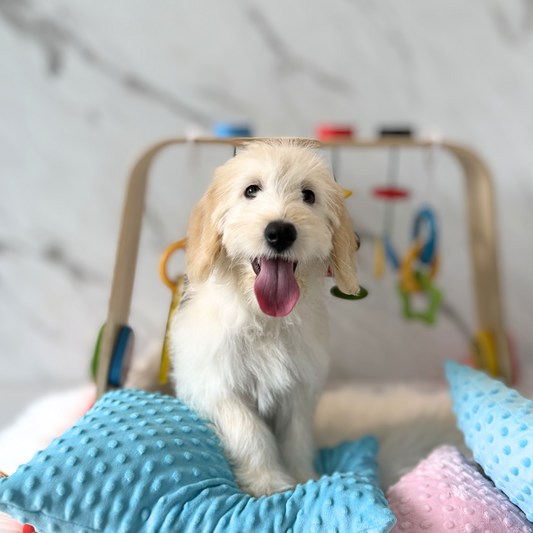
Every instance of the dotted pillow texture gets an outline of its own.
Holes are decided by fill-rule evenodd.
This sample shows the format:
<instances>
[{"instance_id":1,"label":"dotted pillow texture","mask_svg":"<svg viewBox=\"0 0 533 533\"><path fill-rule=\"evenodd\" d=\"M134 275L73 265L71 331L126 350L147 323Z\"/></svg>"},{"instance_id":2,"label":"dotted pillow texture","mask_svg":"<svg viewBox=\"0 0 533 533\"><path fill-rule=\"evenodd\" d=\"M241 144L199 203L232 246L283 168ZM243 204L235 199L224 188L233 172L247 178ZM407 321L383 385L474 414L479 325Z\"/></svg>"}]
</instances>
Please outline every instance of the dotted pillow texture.
<instances>
[{"instance_id":1,"label":"dotted pillow texture","mask_svg":"<svg viewBox=\"0 0 533 533\"><path fill-rule=\"evenodd\" d=\"M326 476L297 487L292 491L255 499L239 490L218 438L207 422L201 419L178 399L134 390L120 390L107 393L77 424L8 478L0 480L0 510L25 524L31 524L40 533L105 533L248 532L353 532L386 533L394 526L395 518L377 484L377 441L372 437L320 451L316 465Z\"/></svg>"},{"instance_id":2,"label":"dotted pillow texture","mask_svg":"<svg viewBox=\"0 0 533 533\"><path fill-rule=\"evenodd\" d=\"M465 436L465 442L473 452L474 459L480 464L486 475L490 477L496 486L506 494L512 502L523 510L529 520L533 522L533 402L522 397L518 393L483 373L449 361L446 365L446 375L450 384L454 411L458 419L458 426Z\"/></svg>"},{"instance_id":3,"label":"dotted pillow texture","mask_svg":"<svg viewBox=\"0 0 533 533\"><path fill-rule=\"evenodd\" d=\"M404 532L414 533L533 533L533 527L522 512L508 500L506 496L478 472L474 465L467 461L455 447L443 446L435 450L432 454L387 491L387 499L398 521L391 532L396 533Z\"/></svg>"}]
</instances>

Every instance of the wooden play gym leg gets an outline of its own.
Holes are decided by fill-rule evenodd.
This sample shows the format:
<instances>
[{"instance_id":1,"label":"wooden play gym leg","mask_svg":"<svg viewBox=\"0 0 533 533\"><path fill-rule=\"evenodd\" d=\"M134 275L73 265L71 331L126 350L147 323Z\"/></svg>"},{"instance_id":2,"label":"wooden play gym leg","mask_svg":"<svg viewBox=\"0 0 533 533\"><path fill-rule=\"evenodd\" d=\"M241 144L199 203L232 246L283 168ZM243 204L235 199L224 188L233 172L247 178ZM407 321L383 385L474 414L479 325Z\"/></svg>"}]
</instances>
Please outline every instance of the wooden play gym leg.
<instances>
[{"instance_id":1,"label":"wooden play gym leg","mask_svg":"<svg viewBox=\"0 0 533 533\"><path fill-rule=\"evenodd\" d=\"M508 342L504 326L503 309L498 268L497 242L493 187L488 169L482 160L473 152L462 146L449 144L444 146L456 156L463 168L466 184L471 253L474 271L476 305L479 325L480 329L490 332L494 338L498 364L498 373L508 385L513 379L511 362Z\"/></svg>"},{"instance_id":2,"label":"wooden play gym leg","mask_svg":"<svg viewBox=\"0 0 533 533\"><path fill-rule=\"evenodd\" d=\"M113 352L121 326L126 325L129 318L138 253L145 202L147 178L149 169L153 159L162 149L170 145L185 143L186 139L175 139L158 143L142 155L132 170L128 183L122 217L107 318L103 333L97 372L97 400L105 393L108 387L108 375Z\"/></svg>"}]
</instances>

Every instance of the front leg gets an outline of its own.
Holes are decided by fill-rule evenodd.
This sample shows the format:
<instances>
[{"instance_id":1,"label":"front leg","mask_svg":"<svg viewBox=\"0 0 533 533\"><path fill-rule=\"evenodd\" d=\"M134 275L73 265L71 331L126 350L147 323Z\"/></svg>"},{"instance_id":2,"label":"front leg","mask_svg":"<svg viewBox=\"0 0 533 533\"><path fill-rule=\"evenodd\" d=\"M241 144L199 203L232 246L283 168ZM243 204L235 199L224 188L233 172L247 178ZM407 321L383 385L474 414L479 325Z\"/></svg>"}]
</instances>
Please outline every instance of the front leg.
<instances>
[{"instance_id":1,"label":"front leg","mask_svg":"<svg viewBox=\"0 0 533 533\"><path fill-rule=\"evenodd\" d=\"M304 484L311 479L319 478L314 467L315 451L313 435L313 419L317 400L314 395L301 389L287 402L283 405L279 420L277 433L282 457L289 471L298 483Z\"/></svg>"},{"instance_id":2,"label":"front leg","mask_svg":"<svg viewBox=\"0 0 533 533\"><path fill-rule=\"evenodd\" d=\"M261 418L239 398L231 397L216 402L217 407L212 417L230 460L234 466L234 471L237 482L243 491L257 497L291 489L296 485L296 481L281 464L277 443L272 432Z\"/></svg>"}]
</instances>

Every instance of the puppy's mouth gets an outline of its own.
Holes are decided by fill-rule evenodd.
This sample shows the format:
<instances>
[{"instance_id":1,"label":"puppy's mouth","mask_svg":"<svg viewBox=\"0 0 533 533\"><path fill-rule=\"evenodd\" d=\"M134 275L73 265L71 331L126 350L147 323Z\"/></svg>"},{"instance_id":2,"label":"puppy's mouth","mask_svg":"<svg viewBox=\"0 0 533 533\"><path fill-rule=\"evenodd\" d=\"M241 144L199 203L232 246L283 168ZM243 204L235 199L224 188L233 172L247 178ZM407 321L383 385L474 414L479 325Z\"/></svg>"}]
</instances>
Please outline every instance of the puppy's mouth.
<instances>
[{"instance_id":1,"label":"puppy's mouth","mask_svg":"<svg viewBox=\"0 0 533 533\"><path fill-rule=\"evenodd\" d=\"M251 263L253 270L256 275L256 277L260 274L261 270L261 259L257 258L255 258ZM298 264L297 260L296 262L292 262L293 266L293 273L294 273Z\"/></svg>"},{"instance_id":2,"label":"puppy's mouth","mask_svg":"<svg viewBox=\"0 0 533 533\"><path fill-rule=\"evenodd\" d=\"M300 290L294 274L298 263L279 258L256 258L251 262L256 278L254 285L254 292L260 308L265 314L275 317L283 317L288 315L292 310L298 301L300 294Z\"/></svg>"}]
</instances>

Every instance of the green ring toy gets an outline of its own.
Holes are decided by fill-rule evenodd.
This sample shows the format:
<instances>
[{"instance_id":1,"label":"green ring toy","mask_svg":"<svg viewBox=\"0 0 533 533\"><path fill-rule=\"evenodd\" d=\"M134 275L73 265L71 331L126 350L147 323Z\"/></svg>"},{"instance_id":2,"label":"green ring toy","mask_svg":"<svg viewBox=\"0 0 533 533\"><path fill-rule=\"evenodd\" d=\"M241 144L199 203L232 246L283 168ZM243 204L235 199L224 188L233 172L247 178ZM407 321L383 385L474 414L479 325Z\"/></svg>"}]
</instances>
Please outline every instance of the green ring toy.
<instances>
[{"instance_id":1,"label":"green ring toy","mask_svg":"<svg viewBox=\"0 0 533 533\"><path fill-rule=\"evenodd\" d=\"M360 300L364 298L368 295L368 291L361 286L358 295L350 295L343 293L337 286L331 287L330 293L334 296L342 299L351 300Z\"/></svg>"}]
</instances>

